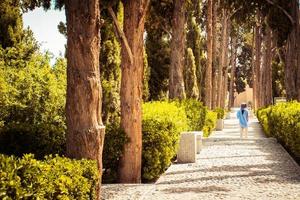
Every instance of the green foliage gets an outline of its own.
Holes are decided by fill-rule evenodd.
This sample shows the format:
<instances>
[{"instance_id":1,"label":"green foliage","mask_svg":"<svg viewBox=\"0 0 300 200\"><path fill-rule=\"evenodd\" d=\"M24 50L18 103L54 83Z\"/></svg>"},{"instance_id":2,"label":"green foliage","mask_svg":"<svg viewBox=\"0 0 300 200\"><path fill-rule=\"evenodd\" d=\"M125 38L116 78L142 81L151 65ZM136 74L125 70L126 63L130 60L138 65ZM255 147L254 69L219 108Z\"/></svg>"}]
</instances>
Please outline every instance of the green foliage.
<instances>
[{"instance_id":1,"label":"green foliage","mask_svg":"<svg viewBox=\"0 0 300 200\"><path fill-rule=\"evenodd\" d=\"M191 60L191 54L193 54L196 71L196 80L197 84L198 96L197 98L201 99L202 93L204 91L202 88L203 75L205 63L202 62L202 55L204 52L204 46L205 46L204 42L205 38L201 34L201 28L200 28L202 24L206 24L202 21L201 16L203 11L202 10L202 6L201 8L202 1L198 0L190 0L188 1L187 12L187 34L186 32L187 41L186 46L187 44L187 49L191 49L193 51L191 52L187 51L187 60ZM190 62L188 62L186 68L190 67ZM191 88L186 88L187 91Z\"/></svg>"},{"instance_id":2,"label":"green foliage","mask_svg":"<svg viewBox=\"0 0 300 200\"><path fill-rule=\"evenodd\" d=\"M185 89L187 97L187 98L191 98L198 99L199 97L199 93L197 81L196 70L195 58L193 52L191 48L189 48L187 49L187 53L186 66L184 71L185 85Z\"/></svg>"},{"instance_id":3,"label":"green foliage","mask_svg":"<svg viewBox=\"0 0 300 200\"><path fill-rule=\"evenodd\" d=\"M194 99L187 99L185 100L180 102L178 106L182 106L185 110L188 121L188 130L193 131L200 131L203 129L207 112L207 107L204 106L203 103Z\"/></svg>"},{"instance_id":4,"label":"green foliage","mask_svg":"<svg viewBox=\"0 0 300 200\"><path fill-rule=\"evenodd\" d=\"M300 159L300 102L290 102L288 103L280 103L274 106L269 107L264 109L258 110L257 114L258 118L264 129L267 135L277 138L279 142L280 142L289 149L290 152L298 159Z\"/></svg>"},{"instance_id":5,"label":"green foliage","mask_svg":"<svg viewBox=\"0 0 300 200\"><path fill-rule=\"evenodd\" d=\"M150 70L149 87L150 96L149 100L161 100L167 98L167 94L169 87L168 82L169 76L170 58L171 48L170 50L171 28L171 20L173 9L173 1L169 0L164 1L156 0L152 0L150 3L147 19L145 23L145 27L147 34L145 43L148 60Z\"/></svg>"},{"instance_id":6,"label":"green foliage","mask_svg":"<svg viewBox=\"0 0 300 200\"><path fill-rule=\"evenodd\" d=\"M0 121L2 125L0 128L0 152L8 154L22 155L24 153L35 153L38 158L42 157L46 154L53 153L63 153L65 146L65 115L64 110L66 86L66 62L62 59L58 59L55 66L51 67L49 63L49 56L36 53L29 55L25 55L26 47L23 46L19 48L11 47L13 48L0 49L0 78Z\"/></svg>"},{"instance_id":7,"label":"green foliage","mask_svg":"<svg viewBox=\"0 0 300 200\"><path fill-rule=\"evenodd\" d=\"M102 116L104 124L108 124L118 119L120 115L120 94L121 72L121 46L118 41L115 35L114 31L113 22L105 9L101 13L104 23L101 29L101 39L100 60L101 66L100 66L102 89L103 94L102 103ZM121 8L117 9L118 18L121 18L122 16Z\"/></svg>"},{"instance_id":8,"label":"green foliage","mask_svg":"<svg viewBox=\"0 0 300 200\"><path fill-rule=\"evenodd\" d=\"M171 103L165 102L154 102L150 103L145 103L143 106L143 115L142 130L143 134L142 171L142 176L144 180L148 181L153 180L159 177L167 168L171 163L172 158L176 155L177 149L180 133L188 128L188 123L185 111L182 107L177 107L175 102Z\"/></svg>"},{"instance_id":9,"label":"green foliage","mask_svg":"<svg viewBox=\"0 0 300 200\"><path fill-rule=\"evenodd\" d=\"M217 113L217 119L224 119L226 113L224 109L220 108L216 108L215 107L214 112Z\"/></svg>"},{"instance_id":10,"label":"green foliage","mask_svg":"<svg viewBox=\"0 0 300 200\"><path fill-rule=\"evenodd\" d=\"M144 101L147 101L148 100L150 95L149 86L150 72L150 68L148 62L147 52L146 51L144 47L144 66L143 83L143 94L142 96Z\"/></svg>"},{"instance_id":11,"label":"green foliage","mask_svg":"<svg viewBox=\"0 0 300 200\"><path fill-rule=\"evenodd\" d=\"M216 125L217 117L217 113L212 111L209 111L208 109L205 119L205 121L203 129L203 135L204 137L208 137L212 132L215 129Z\"/></svg>"},{"instance_id":12,"label":"green foliage","mask_svg":"<svg viewBox=\"0 0 300 200\"><path fill-rule=\"evenodd\" d=\"M33 155L25 155L21 158L10 157L0 154L0 199L39 199L43 200L50 199L96 199L96 188L99 183L99 175L96 162L88 160L74 160L57 156L53 157L51 156L45 157L45 160L41 161L34 159Z\"/></svg>"},{"instance_id":13,"label":"green foliage","mask_svg":"<svg viewBox=\"0 0 300 200\"><path fill-rule=\"evenodd\" d=\"M272 30L278 34L277 43L279 47L283 46L291 30L293 25L284 11L290 14L292 9L291 3L289 3L285 0L276 0L270 1L252 0L248 1L234 0L225 0L221 2L221 6L226 8L230 10L237 10L232 17L238 24L247 24L252 25L256 22L253 18L257 12L259 10L262 15L266 17L266 21L270 26Z\"/></svg>"},{"instance_id":14,"label":"green foliage","mask_svg":"<svg viewBox=\"0 0 300 200\"><path fill-rule=\"evenodd\" d=\"M146 46L146 50L148 58L148 63L150 70L149 86L150 98L152 100L158 100L163 99L167 97L168 85L169 72L170 62L170 41L167 34L161 29L147 29Z\"/></svg>"},{"instance_id":15,"label":"green foliage","mask_svg":"<svg viewBox=\"0 0 300 200\"><path fill-rule=\"evenodd\" d=\"M269 114L271 110L272 107L271 106L267 108L262 108L258 110L257 111L257 115L258 119L260 122L266 135L269 137L271 137L271 133L270 132L268 120L269 120Z\"/></svg>"},{"instance_id":16,"label":"green foliage","mask_svg":"<svg viewBox=\"0 0 300 200\"><path fill-rule=\"evenodd\" d=\"M19 5L19 0L1 0L0 3L0 33L0 45L3 48L11 47L20 42L22 38L23 32L23 27L21 11Z\"/></svg>"},{"instance_id":17,"label":"green foliage","mask_svg":"<svg viewBox=\"0 0 300 200\"><path fill-rule=\"evenodd\" d=\"M142 157L142 176L144 181L152 181L159 177L167 168L171 163L172 159L176 156L180 133L189 130L203 130L206 137L210 134L215 127L217 118L217 113L210 111L199 101L193 99L190 99L179 102L151 102L143 104L142 135L142 144L143 148ZM106 125L106 132L103 156L103 165L105 169L103 176L103 182L115 182L117 179L117 173L119 160L123 150L124 145L128 140L125 135L125 134L119 127L119 122L115 122L117 123Z\"/></svg>"},{"instance_id":18,"label":"green foliage","mask_svg":"<svg viewBox=\"0 0 300 200\"><path fill-rule=\"evenodd\" d=\"M106 132L105 136L103 152L103 166L104 170L102 178L102 182L107 183L111 183L116 182L118 177L117 177L119 162L121 156L123 152L124 145L129 141L125 133L120 127L120 122L116 120L117 121L107 124L106 127L105 132Z\"/></svg>"},{"instance_id":19,"label":"green foliage","mask_svg":"<svg viewBox=\"0 0 300 200\"><path fill-rule=\"evenodd\" d=\"M286 96L285 85L285 79L284 64L285 63L281 62L278 56L276 56L272 63L272 89L273 97L281 97ZM281 53L280 50L279 53Z\"/></svg>"}]
</instances>

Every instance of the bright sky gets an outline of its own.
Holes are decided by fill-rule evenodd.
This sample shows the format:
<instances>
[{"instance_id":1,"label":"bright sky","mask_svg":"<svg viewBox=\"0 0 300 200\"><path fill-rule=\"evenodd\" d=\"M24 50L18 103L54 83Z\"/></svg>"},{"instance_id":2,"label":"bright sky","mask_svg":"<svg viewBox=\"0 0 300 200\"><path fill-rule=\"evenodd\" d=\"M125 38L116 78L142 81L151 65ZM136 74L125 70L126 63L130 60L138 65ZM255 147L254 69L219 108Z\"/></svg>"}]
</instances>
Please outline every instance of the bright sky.
<instances>
[{"instance_id":1,"label":"bright sky","mask_svg":"<svg viewBox=\"0 0 300 200\"><path fill-rule=\"evenodd\" d=\"M23 15L24 28L29 26L34 33L34 35L38 42L41 43L41 47L43 51L47 50L54 54L55 58L61 55L63 56L65 51L66 38L58 32L57 24L58 25L60 21L66 22L64 10L60 11L51 9L53 10L44 11L43 8L38 8L34 10L24 14Z\"/></svg>"}]
</instances>

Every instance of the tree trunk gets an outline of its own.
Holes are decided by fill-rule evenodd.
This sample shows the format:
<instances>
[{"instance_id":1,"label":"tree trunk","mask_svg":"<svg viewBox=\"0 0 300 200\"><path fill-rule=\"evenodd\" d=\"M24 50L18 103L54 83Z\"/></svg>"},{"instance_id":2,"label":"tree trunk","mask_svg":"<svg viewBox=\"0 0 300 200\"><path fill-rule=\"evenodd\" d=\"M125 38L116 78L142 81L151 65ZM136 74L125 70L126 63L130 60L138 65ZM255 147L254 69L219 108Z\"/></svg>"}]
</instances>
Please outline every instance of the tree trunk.
<instances>
[{"instance_id":1,"label":"tree trunk","mask_svg":"<svg viewBox=\"0 0 300 200\"><path fill-rule=\"evenodd\" d=\"M143 86L142 88L143 76L143 51L143 40L145 17L149 1L145 0L129 0L124 2L124 32L131 50L133 57L133 62L131 63L124 43L122 43L122 61L121 66L122 70L121 87L121 127L125 132L130 142L125 145L123 154L120 160L119 173L119 180L123 183L137 183L141 182L141 164L142 142L142 114L141 107Z\"/></svg>"},{"instance_id":2,"label":"tree trunk","mask_svg":"<svg viewBox=\"0 0 300 200\"><path fill-rule=\"evenodd\" d=\"M186 11L186 4L185 0L174 0L174 8L172 22L172 26L171 55L171 62L169 74L169 99L185 99L186 95L185 96L184 80L183 71L184 65L185 43L185 33L186 15L185 17Z\"/></svg>"},{"instance_id":3,"label":"tree trunk","mask_svg":"<svg viewBox=\"0 0 300 200\"><path fill-rule=\"evenodd\" d=\"M234 86L236 69L236 37L233 36L232 39L231 56L231 73L230 77L231 77L230 82L229 95L229 99L228 108L230 111L230 108L234 107Z\"/></svg>"},{"instance_id":4,"label":"tree trunk","mask_svg":"<svg viewBox=\"0 0 300 200\"><path fill-rule=\"evenodd\" d=\"M272 105L273 101L272 92L272 31L268 25L267 28L266 35L265 48L266 60L266 64L264 68L265 72L264 71L265 81L264 85L265 89L264 94L265 95L264 100L264 105L267 106Z\"/></svg>"},{"instance_id":5,"label":"tree trunk","mask_svg":"<svg viewBox=\"0 0 300 200\"><path fill-rule=\"evenodd\" d=\"M219 63L218 65L218 48L217 50L218 43L218 39L219 33L217 25L218 19L218 6L216 2L214 2L213 9L213 14L212 31L213 35L212 40L213 45L212 56L212 109L214 109L217 107L218 107L217 99L219 94L218 93L217 77L218 67Z\"/></svg>"},{"instance_id":6,"label":"tree trunk","mask_svg":"<svg viewBox=\"0 0 300 200\"><path fill-rule=\"evenodd\" d=\"M299 37L299 10L298 3L296 0L292 0L291 5L291 15L294 21L294 24L290 33L288 37L287 44L286 56L285 71L285 82L287 97L288 100L294 100L298 99L300 101L300 68L299 63L300 65L300 60Z\"/></svg>"},{"instance_id":7,"label":"tree trunk","mask_svg":"<svg viewBox=\"0 0 300 200\"><path fill-rule=\"evenodd\" d=\"M213 107L212 106L212 59L213 41L213 37L212 28L213 16L212 18L213 10L214 0L208 0L208 11L207 30L207 62L205 76L205 105L209 108Z\"/></svg>"},{"instance_id":8,"label":"tree trunk","mask_svg":"<svg viewBox=\"0 0 300 200\"><path fill-rule=\"evenodd\" d=\"M222 12L222 26L221 43L221 56L218 71L217 87L217 91L218 95L217 96L217 107L221 107L221 102L223 90L223 79L222 81L223 73L223 69L224 69L226 64L225 61L225 48L227 48L229 47L226 47L227 33L227 18L225 9L223 9Z\"/></svg>"},{"instance_id":9,"label":"tree trunk","mask_svg":"<svg viewBox=\"0 0 300 200\"><path fill-rule=\"evenodd\" d=\"M267 42L267 34L263 34L262 39L262 45L263 43L262 52L262 61L260 77L260 97L260 105L261 107L265 107L265 96L267 88L266 87L266 79L267 79L266 75L266 71L268 67L267 66L268 63L267 58L267 50L266 46Z\"/></svg>"},{"instance_id":10,"label":"tree trunk","mask_svg":"<svg viewBox=\"0 0 300 200\"><path fill-rule=\"evenodd\" d=\"M260 68L261 66L261 27L260 20L261 22L260 15L258 12L257 16L257 20L255 28L255 66L256 82L253 84L256 84L256 100L255 98L256 104L256 109L260 108L261 106L260 98L261 94L261 86L260 88L261 82Z\"/></svg>"},{"instance_id":11,"label":"tree trunk","mask_svg":"<svg viewBox=\"0 0 300 200\"><path fill-rule=\"evenodd\" d=\"M220 103L220 107L224 109L225 109L226 100L228 95L228 74L229 58L228 54L229 38L229 34L231 27L231 22L226 16L225 28L226 26L225 35L225 41L224 56L223 71L224 71L222 79L223 81L221 93ZM236 41L237 40L233 41L233 45L236 46Z\"/></svg>"},{"instance_id":12,"label":"tree trunk","mask_svg":"<svg viewBox=\"0 0 300 200\"><path fill-rule=\"evenodd\" d=\"M256 50L255 41L256 35L255 30L256 30L254 26L253 28L252 45L252 49L251 62L252 74L253 88L253 92L252 107L255 111L257 106L256 103L256 96L257 88L256 90L257 85L257 83L256 85L257 79L255 69L255 48Z\"/></svg>"},{"instance_id":13,"label":"tree trunk","mask_svg":"<svg viewBox=\"0 0 300 200\"><path fill-rule=\"evenodd\" d=\"M100 80L99 60L100 40L100 14L99 1L93 0L82 1L76 0L72 1L68 0L66 2L67 36L67 89L66 112L67 134L67 155L72 158L82 158L93 159L97 161L100 175L102 171L102 153L104 138L104 128L101 117L101 100L102 94ZM100 199L100 181L97 191L98 200Z\"/></svg>"}]
</instances>

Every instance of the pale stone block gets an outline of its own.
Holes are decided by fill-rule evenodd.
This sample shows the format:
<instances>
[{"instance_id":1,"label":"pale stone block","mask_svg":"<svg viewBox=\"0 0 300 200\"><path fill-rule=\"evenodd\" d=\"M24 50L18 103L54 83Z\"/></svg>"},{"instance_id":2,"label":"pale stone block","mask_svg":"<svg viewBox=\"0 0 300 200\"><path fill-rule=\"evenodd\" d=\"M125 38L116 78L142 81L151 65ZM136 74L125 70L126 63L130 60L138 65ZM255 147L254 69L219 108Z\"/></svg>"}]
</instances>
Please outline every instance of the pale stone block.
<instances>
[{"instance_id":1,"label":"pale stone block","mask_svg":"<svg viewBox=\"0 0 300 200\"><path fill-rule=\"evenodd\" d=\"M231 117L230 116L230 112L227 112L226 115L226 119L230 119Z\"/></svg>"},{"instance_id":2,"label":"pale stone block","mask_svg":"<svg viewBox=\"0 0 300 200\"><path fill-rule=\"evenodd\" d=\"M224 126L224 120L222 119L217 119L216 130L219 131L223 130Z\"/></svg>"},{"instance_id":3,"label":"pale stone block","mask_svg":"<svg viewBox=\"0 0 300 200\"><path fill-rule=\"evenodd\" d=\"M193 132L182 132L180 138L179 147L177 157L177 162L180 163L195 163L196 161L197 144L196 139L196 134Z\"/></svg>"},{"instance_id":4,"label":"pale stone block","mask_svg":"<svg viewBox=\"0 0 300 200\"><path fill-rule=\"evenodd\" d=\"M201 154L200 153L202 149L202 144L203 132L201 131L197 131L193 133L197 134L196 135L197 150L197 154Z\"/></svg>"}]
</instances>

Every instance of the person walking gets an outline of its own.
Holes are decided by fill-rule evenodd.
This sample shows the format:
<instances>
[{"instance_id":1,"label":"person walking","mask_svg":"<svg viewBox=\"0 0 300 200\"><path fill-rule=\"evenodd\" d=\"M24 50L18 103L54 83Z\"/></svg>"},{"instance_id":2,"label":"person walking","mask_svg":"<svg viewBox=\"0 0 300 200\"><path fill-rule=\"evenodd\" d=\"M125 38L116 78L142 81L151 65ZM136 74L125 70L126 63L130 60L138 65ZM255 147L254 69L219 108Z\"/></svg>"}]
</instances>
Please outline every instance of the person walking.
<instances>
[{"instance_id":1,"label":"person walking","mask_svg":"<svg viewBox=\"0 0 300 200\"><path fill-rule=\"evenodd\" d=\"M249 119L248 114L247 105L246 103L242 103L240 109L237 113L237 117L239 121L240 127L240 138L243 138L243 135L245 135L246 140L248 136L248 123Z\"/></svg>"}]
</instances>

